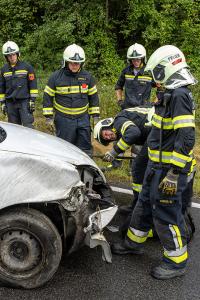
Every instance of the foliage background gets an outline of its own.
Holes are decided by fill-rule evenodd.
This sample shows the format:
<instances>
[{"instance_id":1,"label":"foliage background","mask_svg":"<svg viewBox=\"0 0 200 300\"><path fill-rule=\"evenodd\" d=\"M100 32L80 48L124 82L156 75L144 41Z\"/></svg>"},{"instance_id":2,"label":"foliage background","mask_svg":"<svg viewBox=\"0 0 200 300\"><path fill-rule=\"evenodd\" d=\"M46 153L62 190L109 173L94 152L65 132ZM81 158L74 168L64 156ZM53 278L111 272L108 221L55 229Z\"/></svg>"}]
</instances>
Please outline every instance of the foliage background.
<instances>
[{"instance_id":1,"label":"foliage background","mask_svg":"<svg viewBox=\"0 0 200 300\"><path fill-rule=\"evenodd\" d=\"M41 101L44 86L50 73L61 66L62 54L66 46L72 43L76 43L83 47L86 53L86 63L85 68L90 71L96 77L101 101L101 113L102 117L114 115L118 110L115 99L114 85L122 69L125 65L127 48L135 42L143 44L147 50L148 58L160 45L171 44L178 46L185 54L192 71L198 79L200 75L200 4L199 0L105 0L81 0L77 1L71 0L8 0L0 0L0 44L2 45L8 40L14 40L20 47L22 58L34 66L38 77L40 93L36 115L36 128L46 130L41 113ZM198 84L192 89L197 105L197 125L200 117L199 103L200 88ZM0 65L4 64L4 57L0 56ZM197 150L199 147L199 142L197 142Z\"/></svg>"}]
</instances>

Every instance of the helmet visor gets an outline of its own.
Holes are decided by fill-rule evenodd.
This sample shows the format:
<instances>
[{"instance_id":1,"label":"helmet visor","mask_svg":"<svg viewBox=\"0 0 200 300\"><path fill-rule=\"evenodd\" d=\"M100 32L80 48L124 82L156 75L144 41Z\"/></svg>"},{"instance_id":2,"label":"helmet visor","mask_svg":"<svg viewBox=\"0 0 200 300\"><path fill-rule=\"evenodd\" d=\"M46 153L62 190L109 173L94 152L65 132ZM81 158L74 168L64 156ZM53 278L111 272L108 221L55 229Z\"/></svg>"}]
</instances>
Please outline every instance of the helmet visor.
<instances>
[{"instance_id":1,"label":"helmet visor","mask_svg":"<svg viewBox=\"0 0 200 300\"><path fill-rule=\"evenodd\" d=\"M164 80L165 76L165 66L160 64L159 64L152 70L152 74L155 81L160 81Z\"/></svg>"}]
</instances>

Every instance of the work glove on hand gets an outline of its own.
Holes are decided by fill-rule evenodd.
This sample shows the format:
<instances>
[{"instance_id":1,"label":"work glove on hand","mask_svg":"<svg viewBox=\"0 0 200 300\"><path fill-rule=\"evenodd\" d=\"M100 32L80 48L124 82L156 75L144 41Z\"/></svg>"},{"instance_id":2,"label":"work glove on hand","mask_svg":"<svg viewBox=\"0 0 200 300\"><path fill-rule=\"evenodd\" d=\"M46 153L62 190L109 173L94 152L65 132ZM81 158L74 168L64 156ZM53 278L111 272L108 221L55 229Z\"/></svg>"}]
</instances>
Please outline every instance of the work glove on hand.
<instances>
[{"instance_id":1,"label":"work glove on hand","mask_svg":"<svg viewBox=\"0 0 200 300\"><path fill-rule=\"evenodd\" d=\"M29 109L30 113L33 113L35 110L35 100L31 99L29 101Z\"/></svg>"},{"instance_id":2,"label":"work glove on hand","mask_svg":"<svg viewBox=\"0 0 200 300\"><path fill-rule=\"evenodd\" d=\"M54 126L54 118L49 116L50 117L46 117L46 124L52 127Z\"/></svg>"},{"instance_id":3,"label":"work glove on hand","mask_svg":"<svg viewBox=\"0 0 200 300\"><path fill-rule=\"evenodd\" d=\"M111 151L106 152L103 158L103 161L110 162L112 162L118 154L113 148Z\"/></svg>"},{"instance_id":4,"label":"work glove on hand","mask_svg":"<svg viewBox=\"0 0 200 300\"><path fill-rule=\"evenodd\" d=\"M2 102L4 103L1 103L1 108L2 112L6 117L8 110L7 112L7 108L6 103Z\"/></svg>"},{"instance_id":5,"label":"work glove on hand","mask_svg":"<svg viewBox=\"0 0 200 300\"><path fill-rule=\"evenodd\" d=\"M122 100L118 100L117 102L119 107L122 109L124 109L124 101Z\"/></svg>"},{"instance_id":6,"label":"work glove on hand","mask_svg":"<svg viewBox=\"0 0 200 300\"><path fill-rule=\"evenodd\" d=\"M173 196L174 195L175 195L177 191L177 187L178 183L179 174L177 173L172 169L170 169L167 173L166 175L159 185L159 189L161 189L164 194Z\"/></svg>"}]
</instances>

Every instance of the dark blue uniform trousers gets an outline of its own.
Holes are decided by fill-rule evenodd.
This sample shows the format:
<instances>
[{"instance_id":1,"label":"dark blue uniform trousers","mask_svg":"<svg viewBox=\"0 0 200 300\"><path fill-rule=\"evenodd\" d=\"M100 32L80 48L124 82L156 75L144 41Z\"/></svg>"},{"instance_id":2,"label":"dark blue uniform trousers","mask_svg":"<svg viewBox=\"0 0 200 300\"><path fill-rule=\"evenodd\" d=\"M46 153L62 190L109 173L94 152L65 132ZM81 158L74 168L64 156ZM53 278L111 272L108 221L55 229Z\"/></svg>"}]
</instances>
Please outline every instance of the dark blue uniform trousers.
<instances>
[{"instance_id":1,"label":"dark blue uniform trousers","mask_svg":"<svg viewBox=\"0 0 200 300\"><path fill-rule=\"evenodd\" d=\"M18 100L12 100L6 101L7 110L8 118L8 122L25 126L25 127L34 128L33 126L34 118L32 113L30 113L29 108L29 99L20 99Z\"/></svg>"},{"instance_id":2,"label":"dark blue uniform trousers","mask_svg":"<svg viewBox=\"0 0 200 300\"><path fill-rule=\"evenodd\" d=\"M90 122L90 118L88 114L86 114L78 118L74 119L62 115L56 112L55 119L56 135L61 138L73 144L82 150L90 156L92 156L91 131Z\"/></svg>"},{"instance_id":3,"label":"dark blue uniform trousers","mask_svg":"<svg viewBox=\"0 0 200 300\"><path fill-rule=\"evenodd\" d=\"M152 228L154 226L164 249L164 253L163 260L171 264L176 268L181 268L185 266L187 259L187 249L186 230L186 226L182 211L182 194L187 186L187 174L179 174L177 193L173 196L169 196L162 193L158 188L160 183L165 176L168 170L167 168L159 168L158 164L151 161L149 161L145 174L142 190L135 208L133 212L131 220L127 234L127 238L133 242L142 245L146 240L149 232Z\"/></svg>"}]
</instances>

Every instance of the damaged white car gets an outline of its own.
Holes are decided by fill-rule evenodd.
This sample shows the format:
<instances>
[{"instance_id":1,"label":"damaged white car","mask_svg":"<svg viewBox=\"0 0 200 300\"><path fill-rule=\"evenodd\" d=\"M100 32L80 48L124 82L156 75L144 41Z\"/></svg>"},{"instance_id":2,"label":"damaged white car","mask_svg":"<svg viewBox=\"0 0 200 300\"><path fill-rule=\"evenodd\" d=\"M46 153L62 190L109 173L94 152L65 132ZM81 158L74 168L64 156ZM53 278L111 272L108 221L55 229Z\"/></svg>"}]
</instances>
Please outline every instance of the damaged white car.
<instances>
[{"instance_id":1,"label":"damaged white car","mask_svg":"<svg viewBox=\"0 0 200 300\"><path fill-rule=\"evenodd\" d=\"M34 130L8 123L0 122L0 281L7 286L29 289L35 288L43 285L51 279L58 268L63 254L69 254L77 250L85 243L92 248L99 245L103 248L102 254L104 261L111 262L111 254L109 245L103 234L103 228L111 221L117 210L117 206L113 203L112 194L103 174L93 160L75 146L56 137Z\"/></svg>"}]
</instances>

